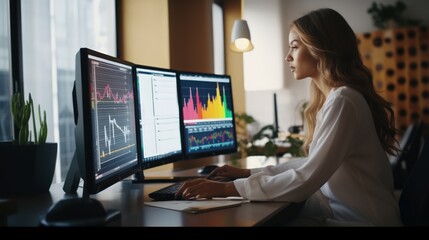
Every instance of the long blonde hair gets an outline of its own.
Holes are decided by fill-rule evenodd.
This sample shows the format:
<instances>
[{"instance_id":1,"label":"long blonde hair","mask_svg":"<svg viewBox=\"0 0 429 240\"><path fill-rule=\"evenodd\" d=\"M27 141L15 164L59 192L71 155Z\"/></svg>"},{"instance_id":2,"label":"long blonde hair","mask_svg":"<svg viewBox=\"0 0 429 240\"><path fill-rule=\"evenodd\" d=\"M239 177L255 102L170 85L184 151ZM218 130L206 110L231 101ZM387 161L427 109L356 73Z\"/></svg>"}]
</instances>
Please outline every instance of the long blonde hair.
<instances>
[{"instance_id":1,"label":"long blonde hair","mask_svg":"<svg viewBox=\"0 0 429 240\"><path fill-rule=\"evenodd\" d=\"M384 150L388 153L393 155L397 153L398 149L395 137L398 131L395 126L394 118L394 114L390 103L377 94L374 88L371 72L364 66L358 49L358 45L356 35L343 17L337 11L327 8L323 8L311 12L299 18L292 22L291 28L297 32L300 39L314 57L318 60L317 67L322 79L324 85L335 88L342 86L348 86L360 92L364 97L370 108L378 137ZM303 146L307 153L309 146L313 140L313 136L316 122L316 114L322 107L325 100L325 96L312 80L310 90L310 98L305 113L305 119L306 139Z\"/></svg>"}]
</instances>

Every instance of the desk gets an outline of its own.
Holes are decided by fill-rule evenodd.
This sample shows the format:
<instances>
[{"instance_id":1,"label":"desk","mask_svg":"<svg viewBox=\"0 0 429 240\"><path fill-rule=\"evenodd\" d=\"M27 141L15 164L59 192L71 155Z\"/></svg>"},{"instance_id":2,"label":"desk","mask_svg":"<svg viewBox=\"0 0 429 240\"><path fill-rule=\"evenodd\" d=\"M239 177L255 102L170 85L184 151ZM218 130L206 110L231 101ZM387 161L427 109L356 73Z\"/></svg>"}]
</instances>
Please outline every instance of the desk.
<instances>
[{"instance_id":1,"label":"desk","mask_svg":"<svg viewBox=\"0 0 429 240\"><path fill-rule=\"evenodd\" d=\"M240 227L263 226L275 226L284 224L287 221L295 218L302 204L293 204L285 202L256 202L244 203L240 206L214 210L195 214L160 208L145 205L144 201L153 201L148 196L149 193L166 186L171 183L150 182L142 183L134 183L129 179L125 179L104 190L97 194L90 196L101 202L105 209L116 209L121 211L121 226L169 227ZM8 214L8 226L38 226L39 222L46 214L50 206L64 198L77 197L76 195L66 194L62 189L63 183L51 184L49 192L42 194L29 197L15 197L10 199L16 204L16 212ZM282 159L259 157L248 157L237 162L238 166L250 168L276 164L289 160L287 159ZM190 169L176 172L166 171L148 174L153 177L190 177L198 175L196 169ZM82 188L79 187L77 196L82 196Z\"/></svg>"},{"instance_id":2,"label":"desk","mask_svg":"<svg viewBox=\"0 0 429 240\"><path fill-rule=\"evenodd\" d=\"M170 227L219 227L224 226L241 227L259 226L277 224L271 221L276 219L275 216L290 217L296 213L294 204L275 202L257 202L245 203L237 207L214 210L202 213L195 214L171 210L148 206L143 204L144 201L151 201L147 194L168 184L169 183L153 183L135 184L128 180L124 180L112 186L97 194L90 196L100 201L106 209L119 209L121 212L121 226L140 226L157 227L161 226ZM13 198L17 206L17 211L9 216L8 226L38 226L39 221L43 218L50 206L63 198L75 197L69 194L65 194L62 189L62 184L53 184L48 193L30 197L19 197ZM78 191L79 196L81 196L81 187Z\"/></svg>"},{"instance_id":3,"label":"desk","mask_svg":"<svg viewBox=\"0 0 429 240\"><path fill-rule=\"evenodd\" d=\"M6 199L0 199L0 227L8 226L8 222L7 220L9 215L15 213L17 210L16 203L13 201Z\"/></svg>"}]
</instances>

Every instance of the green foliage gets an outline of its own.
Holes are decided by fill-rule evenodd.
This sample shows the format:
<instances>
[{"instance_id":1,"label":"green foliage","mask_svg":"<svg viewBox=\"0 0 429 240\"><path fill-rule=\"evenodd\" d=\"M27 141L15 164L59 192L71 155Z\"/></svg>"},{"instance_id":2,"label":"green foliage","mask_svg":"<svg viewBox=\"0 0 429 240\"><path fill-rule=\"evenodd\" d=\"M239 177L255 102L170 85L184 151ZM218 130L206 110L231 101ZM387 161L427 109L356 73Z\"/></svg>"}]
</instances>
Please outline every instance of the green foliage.
<instances>
[{"instance_id":1,"label":"green foliage","mask_svg":"<svg viewBox=\"0 0 429 240\"><path fill-rule=\"evenodd\" d=\"M274 137L274 132L275 130L274 125L265 125L255 134L251 138L242 137L239 139L240 151L244 152L248 156L263 155L267 157L276 156L279 148ZM288 136L285 141L290 143L291 145L286 152L295 157L300 157L305 155L301 148L303 144L302 140L296 137ZM235 114L237 120L238 132L243 132L241 129L245 128L247 124L251 124L257 121L251 116L244 113L240 114ZM267 141L263 147L254 145L255 142L263 139L267 139Z\"/></svg>"},{"instance_id":2,"label":"green foliage","mask_svg":"<svg viewBox=\"0 0 429 240\"><path fill-rule=\"evenodd\" d=\"M375 26L381 29L385 29L389 27L392 22L396 24L396 25L400 27L405 26L416 26L420 24L420 20L402 18L404 17L402 15L406 9L406 4L401 1L397 1L395 5L385 5L381 3L379 5L375 2L372 3L371 7L366 10L372 16L373 22Z\"/></svg>"},{"instance_id":3,"label":"green foliage","mask_svg":"<svg viewBox=\"0 0 429 240\"><path fill-rule=\"evenodd\" d=\"M247 124L251 124L251 123L255 122L255 120L252 116L245 114L247 113L242 113L240 114L235 114L235 118L239 121L238 122Z\"/></svg>"},{"instance_id":4,"label":"green foliage","mask_svg":"<svg viewBox=\"0 0 429 240\"><path fill-rule=\"evenodd\" d=\"M246 127L248 124L252 124L255 121L252 116L250 116L245 113L237 114L236 112L235 117L235 121L237 129L237 139L239 146L239 150L241 153L241 157L245 157L246 153L245 148L246 150L248 143L249 145L249 141L247 137L247 132Z\"/></svg>"},{"instance_id":5,"label":"green foliage","mask_svg":"<svg viewBox=\"0 0 429 240\"><path fill-rule=\"evenodd\" d=\"M28 143L29 134L28 123L31 113L31 109L30 104L29 104L24 101L24 97L18 92L18 93L13 94L11 103L12 105L12 114L16 125L19 130L17 143L20 144L24 144Z\"/></svg>"},{"instance_id":6,"label":"green foliage","mask_svg":"<svg viewBox=\"0 0 429 240\"><path fill-rule=\"evenodd\" d=\"M39 132L37 132L36 123L36 117L34 113L33 99L29 93L29 100L25 102L24 97L21 93L17 92L12 95L11 103L12 107L12 114L15 123L18 129L18 140L15 140L16 143L21 144L28 144L31 140L31 135L29 129L29 120L32 115L34 142L36 144L41 144L46 142L47 132L46 111L44 111L43 121L41 115L40 105L38 105L38 117L40 126L39 128Z\"/></svg>"},{"instance_id":7,"label":"green foliage","mask_svg":"<svg viewBox=\"0 0 429 240\"><path fill-rule=\"evenodd\" d=\"M262 153L260 150L260 147L258 147L253 144L251 144L251 146L247 148L247 155L258 155L262 154L267 157L276 155L278 147L275 143L275 139L273 137L274 130L275 130L273 125L267 125L263 127L252 137L251 142L253 143L258 140L264 139L265 138L269 140L265 143L265 144L262 149Z\"/></svg>"},{"instance_id":8,"label":"green foliage","mask_svg":"<svg viewBox=\"0 0 429 240\"><path fill-rule=\"evenodd\" d=\"M303 142L304 144L303 140L300 139L295 137L289 136L288 135L287 140L291 145L288 150L288 151L292 156L297 157L301 157L305 156L305 154L302 148Z\"/></svg>"}]
</instances>

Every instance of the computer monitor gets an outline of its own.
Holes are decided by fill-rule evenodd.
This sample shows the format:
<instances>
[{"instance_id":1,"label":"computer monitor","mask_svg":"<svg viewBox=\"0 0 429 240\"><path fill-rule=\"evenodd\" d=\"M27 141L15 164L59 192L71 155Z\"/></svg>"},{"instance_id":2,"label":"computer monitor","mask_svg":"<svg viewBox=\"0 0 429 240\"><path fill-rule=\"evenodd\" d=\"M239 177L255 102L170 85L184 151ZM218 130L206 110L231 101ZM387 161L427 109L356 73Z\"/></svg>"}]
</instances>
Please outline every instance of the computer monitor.
<instances>
[{"instance_id":1,"label":"computer monitor","mask_svg":"<svg viewBox=\"0 0 429 240\"><path fill-rule=\"evenodd\" d=\"M135 65L134 75L137 83L137 92L139 120L141 143L140 147L142 151L142 169L146 169L177 161L183 159L183 155L180 122L180 113L176 72L172 70L139 65Z\"/></svg>"},{"instance_id":2,"label":"computer monitor","mask_svg":"<svg viewBox=\"0 0 429 240\"><path fill-rule=\"evenodd\" d=\"M213 156L237 152L237 144L233 103L231 76L227 75L189 72L180 72L178 77L179 81L179 97L180 101L184 149L185 155L187 159Z\"/></svg>"},{"instance_id":3,"label":"computer monitor","mask_svg":"<svg viewBox=\"0 0 429 240\"><path fill-rule=\"evenodd\" d=\"M63 188L65 192L76 192L80 179L84 179L84 194L94 194L135 173L140 171L139 154L139 133L136 129L138 119L136 115L135 92L136 87L133 78L133 64L86 48L81 48L76 55L76 75L74 93L75 133L76 151Z\"/></svg>"}]
</instances>

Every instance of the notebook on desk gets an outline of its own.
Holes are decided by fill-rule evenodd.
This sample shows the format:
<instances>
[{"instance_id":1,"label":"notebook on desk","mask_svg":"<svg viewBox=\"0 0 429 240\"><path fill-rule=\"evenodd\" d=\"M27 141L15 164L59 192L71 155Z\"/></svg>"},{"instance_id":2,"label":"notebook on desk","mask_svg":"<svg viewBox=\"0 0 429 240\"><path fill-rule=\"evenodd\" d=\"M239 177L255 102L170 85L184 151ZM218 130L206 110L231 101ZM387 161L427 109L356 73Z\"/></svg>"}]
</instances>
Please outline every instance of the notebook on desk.
<instances>
[{"instance_id":1,"label":"notebook on desk","mask_svg":"<svg viewBox=\"0 0 429 240\"><path fill-rule=\"evenodd\" d=\"M218 199L206 200L191 200L187 201L183 200L159 201L145 202L144 204L155 207L163 208L172 210L181 211L192 213L198 213L212 210L238 206L244 203L249 201L233 197L235 198L222 198L223 200Z\"/></svg>"}]
</instances>

